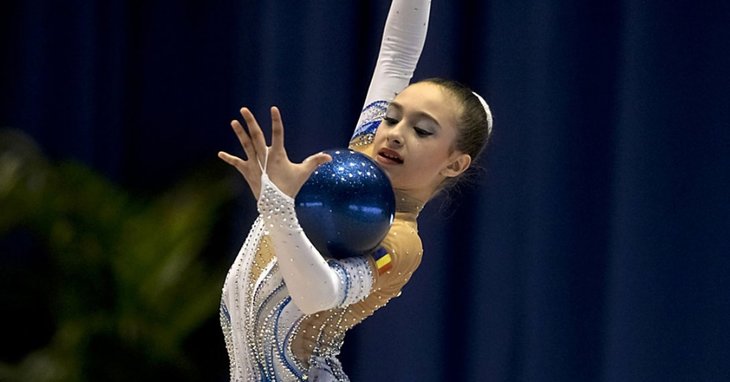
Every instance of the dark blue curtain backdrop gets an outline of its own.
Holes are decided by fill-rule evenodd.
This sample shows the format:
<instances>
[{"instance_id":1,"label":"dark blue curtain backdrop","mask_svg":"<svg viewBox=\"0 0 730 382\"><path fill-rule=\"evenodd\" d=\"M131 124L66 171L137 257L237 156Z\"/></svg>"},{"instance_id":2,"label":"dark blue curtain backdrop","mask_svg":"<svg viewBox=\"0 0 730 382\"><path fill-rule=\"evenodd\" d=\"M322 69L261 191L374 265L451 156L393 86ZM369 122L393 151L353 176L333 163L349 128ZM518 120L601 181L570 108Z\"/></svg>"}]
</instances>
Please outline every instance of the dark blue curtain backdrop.
<instances>
[{"instance_id":1,"label":"dark blue curtain backdrop","mask_svg":"<svg viewBox=\"0 0 730 382\"><path fill-rule=\"evenodd\" d=\"M420 221L425 250L423 264L401 296L354 331L346 341L343 358L353 381L723 381L730 377L730 191L730 1L459 1L433 0L430 32L415 79L440 76L463 81L484 95L495 111L495 139L481 163L480 183L429 204ZM308 1L3 1L0 16L2 67L0 125L17 127L31 134L53 159L78 159L138 192L162 188L201 162L215 160L217 149L239 150L228 124L242 105L249 105L265 123L269 104L282 109L290 154L299 161L315 150L345 145L359 114L376 56L389 2ZM228 250L218 256L232 260L251 221L253 203L246 191L241 196L240 217L231 222ZM225 358L222 336L211 331L210 352ZM225 380L228 360L220 358L210 380Z\"/></svg>"}]
</instances>

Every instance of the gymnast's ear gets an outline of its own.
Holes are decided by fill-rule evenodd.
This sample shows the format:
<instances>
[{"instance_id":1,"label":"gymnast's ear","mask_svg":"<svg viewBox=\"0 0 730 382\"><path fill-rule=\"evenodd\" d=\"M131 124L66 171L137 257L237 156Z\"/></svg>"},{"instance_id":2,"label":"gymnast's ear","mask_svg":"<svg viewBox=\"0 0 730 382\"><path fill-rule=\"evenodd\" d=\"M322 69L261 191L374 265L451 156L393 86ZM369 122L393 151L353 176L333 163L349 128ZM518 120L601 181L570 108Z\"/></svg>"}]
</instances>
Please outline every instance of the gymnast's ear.
<instances>
[{"instance_id":1,"label":"gymnast's ear","mask_svg":"<svg viewBox=\"0 0 730 382\"><path fill-rule=\"evenodd\" d=\"M457 152L452 155L449 163L445 168L441 170L440 174L445 177L455 177L461 174L468 169L471 163L471 156L468 154Z\"/></svg>"}]
</instances>

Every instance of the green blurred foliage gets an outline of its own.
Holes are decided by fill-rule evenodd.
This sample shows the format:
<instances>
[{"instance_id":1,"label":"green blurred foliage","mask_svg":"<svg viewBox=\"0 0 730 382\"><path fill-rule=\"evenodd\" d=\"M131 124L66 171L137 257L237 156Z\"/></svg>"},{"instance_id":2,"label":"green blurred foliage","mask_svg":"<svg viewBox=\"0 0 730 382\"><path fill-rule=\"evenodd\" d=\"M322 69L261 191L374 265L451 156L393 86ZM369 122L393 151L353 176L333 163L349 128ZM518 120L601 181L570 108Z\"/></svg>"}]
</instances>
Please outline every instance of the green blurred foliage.
<instances>
[{"instance_id":1,"label":"green blurred foliage","mask_svg":"<svg viewBox=\"0 0 730 382\"><path fill-rule=\"evenodd\" d=\"M200 372L183 349L184 342L212 315L216 316L225 269L224 264L212 265L202 259L201 255L224 206L233 199L232 176L221 176L213 171L200 171L154 198L134 197L91 170L77 163L52 164L47 161L30 138L18 131L2 130L0 136L0 236L19 228L32 232L51 256L52 276L45 287L50 296L55 332L47 345L28 354L17 364L0 364L0 381L59 381L175 379L192 381Z\"/></svg>"}]
</instances>

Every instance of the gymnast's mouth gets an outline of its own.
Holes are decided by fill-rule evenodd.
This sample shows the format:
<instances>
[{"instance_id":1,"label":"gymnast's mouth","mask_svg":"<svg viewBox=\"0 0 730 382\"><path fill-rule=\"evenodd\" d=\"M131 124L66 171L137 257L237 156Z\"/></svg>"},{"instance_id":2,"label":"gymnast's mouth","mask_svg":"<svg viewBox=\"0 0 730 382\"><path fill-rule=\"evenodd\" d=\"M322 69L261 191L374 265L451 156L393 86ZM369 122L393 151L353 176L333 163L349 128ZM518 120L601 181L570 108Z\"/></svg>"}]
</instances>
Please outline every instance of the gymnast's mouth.
<instances>
[{"instance_id":1,"label":"gymnast's mouth","mask_svg":"<svg viewBox=\"0 0 730 382\"><path fill-rule=\"evenodd\" d=\"M379 163L386 164L403 164L404 160L396 151L387 148L383 148L378 151L377 155L377 159Z\"/></svg>"}]
</instances>

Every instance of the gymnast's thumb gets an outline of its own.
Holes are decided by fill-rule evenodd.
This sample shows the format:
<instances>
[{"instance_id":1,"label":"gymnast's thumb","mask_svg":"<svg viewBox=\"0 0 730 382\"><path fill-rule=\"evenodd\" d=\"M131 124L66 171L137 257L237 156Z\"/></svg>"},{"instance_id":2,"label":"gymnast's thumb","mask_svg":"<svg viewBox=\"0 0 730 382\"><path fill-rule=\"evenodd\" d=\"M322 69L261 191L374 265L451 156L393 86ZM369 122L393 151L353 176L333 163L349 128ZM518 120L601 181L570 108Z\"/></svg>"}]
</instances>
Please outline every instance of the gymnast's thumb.
<instances>
[{"instance_id":1,"label":"gymnast's thumb","mask_svg":"<svg viewBox=\"0 0 730 382\"><path fill-rule=\"evenodd\" d=\"M332 157L328 154L323 152L319 152L321 153L314 154L305 159L302 163L310 174L320 165L331 161Z\"/></svg>"}]
</instances>

